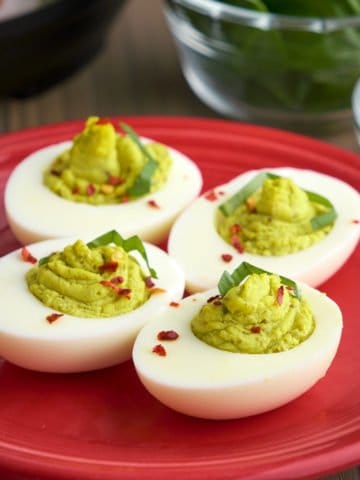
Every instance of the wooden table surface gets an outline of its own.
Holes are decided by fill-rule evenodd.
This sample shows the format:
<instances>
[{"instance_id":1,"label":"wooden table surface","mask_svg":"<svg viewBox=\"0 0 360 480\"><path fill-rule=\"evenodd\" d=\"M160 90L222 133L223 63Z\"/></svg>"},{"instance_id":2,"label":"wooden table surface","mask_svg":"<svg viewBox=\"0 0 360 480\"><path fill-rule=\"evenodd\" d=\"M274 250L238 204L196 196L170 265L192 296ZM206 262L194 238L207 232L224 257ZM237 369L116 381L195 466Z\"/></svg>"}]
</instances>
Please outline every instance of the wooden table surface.
<instances>
[{"instance_id":1,"label":"wooden table surface","mask_svg":"<svg viewBox=\"0 0 360 480\"><path fill-rule=\"evenodd\" d=\"M70 78L40 95L23 100L9 99L0 100L0 134L24 128L67 120L82 119L95 114L100 116L123 115L177 115L222 118L199 101L188 87L182 75L174 45L163 16L161 0L128 0L127 4L115 19L108 37L106 47L92 63ZM338 132L322 139L352 151L359 152L352 127L347 130ZM354 468L346 471L327 476L326 480L360 480L359 469Z\"/></svg>"}]
</instances>

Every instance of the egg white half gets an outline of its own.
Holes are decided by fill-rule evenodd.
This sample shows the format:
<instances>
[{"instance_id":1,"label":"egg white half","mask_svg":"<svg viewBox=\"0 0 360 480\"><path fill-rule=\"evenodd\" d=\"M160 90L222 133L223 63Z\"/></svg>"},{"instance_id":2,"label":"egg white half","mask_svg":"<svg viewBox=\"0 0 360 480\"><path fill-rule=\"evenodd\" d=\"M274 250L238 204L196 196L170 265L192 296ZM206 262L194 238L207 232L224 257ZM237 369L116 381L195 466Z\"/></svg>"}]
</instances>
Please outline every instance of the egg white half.
<instances>
[{"instance_id":1,"label":"egg white half","mask_svg":"<svg viewBox=\"0 0 360 480\"><path fill-rule=\"evenodd\" d=\"M184 275L174 261L163 251L157 247L144 243L151 267L157 271L158 279L154 280L156 286L165 292L153 294L147 302L132 312L108 318L84 318L65 314L51 324L45 318L55 312L29 292L25 278L26 273L32 265L22 260L20 249L0 258L0 282L1 286L0 309L0 356L17 365L29 369L48 372L78 372L102 368L117 364L130 358L134 340L141 327L147 322L153 319L171 302L181 298L184 290ZM55 251L62 250L65 246L74 242L76 238L43 241L29 246L28 250L38 259L46 256ZM146 272L143 259L135 252L130 253L138 259Z\"/></svg>"},{"instance_id":2,"label":"egg white half","mask_svg":"<svg viewBox=\"0 0 360 480\"><path fill-rule=\"evenodd\" d=\"M251 354L227 352L208 345L197 338L191 331L191 320L197 313L208 298L218 293L216 289L192 295L184 299L178 308L169 307L155 320L144 327L136 339L133 350L133 359L137 373L144 386L154 397L167 406L177 411L191 416L209 419L229 419L250 416L271 410L293 400L312 387L327 371L337 351L342 329L342 315L337 305L324 294L305 285L301 285L302 294L311 304L315 316L316 326L311 336L295 348L284 352L264 354ZM174 330L180 335L176 340L158 341L157 334L164 330ZM166 356L160 356L152 351L153 347L159 343L166 349Z\"/></svg>"},{"instance_id":3,"label":"egg white half","mask_svg":"<svg viewBox=\"0 0 360 480\"><path fill-rule=\"evenodd\" d=\"M200 171L194 162L177 150L167 147L172 159L172 163L167 182L157 191L127 203L107 205L91 205L67 200L53 193L43 182L43 172L59 154L71 147L72 142L64 142L38 150L24 159L11 173L5 188L5 211L10 228L18 240L23 244L27 244L47 239L78 235L91 235L96 236L108 230L117 229L125 236L137 235L147 242L159 243L165 238L173 222L178 215L200 192L202 185L202 177ZM147 202L151 199L155 201L159 208L154 208ZM151 140L143 138L145 144Z\"/></svg>"},{"instance_id":4,"label":"egg white half","mask_svg":"<svg viewBox=\"0 0 360 480\"><path fill-rule=\"evenodd\" d=\"M253 170L239 176L228 183L214 189L216 200L208 200L205 194L193 202L179 217L174 224L169 235L168 250L169 254L174 257L185 273L187 290L192 293L213 288L225 269L231 272L242 262L246 261L264 269L305 282L312 286L318 286L332 275L344 264L356 247L360 236L360 224L355 222L360 220L360 195L356 190L341 180L315 171L290 168L268 168L261 170ZM264 256L245 253L240 254L233 246L224 241L215 228L215 217L217 208L261 171L267 171L291 178L303 189L315 192L326 197L334 206L338 214L334 227L326 237L312 246L296 253L279 256ZM222 254L232 254L232 260L227 264L222 259Z\"/></svg>"}]
</instances>

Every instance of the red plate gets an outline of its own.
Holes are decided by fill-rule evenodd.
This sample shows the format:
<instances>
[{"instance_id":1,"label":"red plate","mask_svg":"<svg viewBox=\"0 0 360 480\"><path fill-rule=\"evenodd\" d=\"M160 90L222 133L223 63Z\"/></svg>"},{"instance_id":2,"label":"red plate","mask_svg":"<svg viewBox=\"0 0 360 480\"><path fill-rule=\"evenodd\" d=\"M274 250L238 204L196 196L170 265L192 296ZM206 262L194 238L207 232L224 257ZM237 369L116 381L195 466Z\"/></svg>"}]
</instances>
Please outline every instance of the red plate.
<instances>
[{"instance_id":1,"label":"red plate","mask_svg":"<svg viewBox=\"0 0 360 480\"><path fill-rule=\"evenodd\" d=\"M295 478L311 478L356 465L360 459L360 390L359 373L360 361L359 296L360 249L358 249L345 266L321 288L340 305L344 315L344 331L338 354L326 377L299 399L274 411L250 418L233 421L207 421L190 418L176 413L161 405L144 390L138 380L131 362L109 369L83 374L61 375L40 374L20 369L0 360L0 478L15 479L20 474L43 478L89 480L145 479L149 480L204 479L211 480L248 479L277 480ZM289 166L310 168L336 176L360 189L360 157L325 143L290 133L226 121L182 118L123 118L142 135L156 139L177 148L194 159L203 171L206 190L250 168ZM2 194L6 179L13 167L28 153L46 145L69 139L82 128L83 122L71 122L17 132L0 137L0 184ZM19 246L8 229L1 204L0 219L0 255Z\"/></svg>"}]
</instances>

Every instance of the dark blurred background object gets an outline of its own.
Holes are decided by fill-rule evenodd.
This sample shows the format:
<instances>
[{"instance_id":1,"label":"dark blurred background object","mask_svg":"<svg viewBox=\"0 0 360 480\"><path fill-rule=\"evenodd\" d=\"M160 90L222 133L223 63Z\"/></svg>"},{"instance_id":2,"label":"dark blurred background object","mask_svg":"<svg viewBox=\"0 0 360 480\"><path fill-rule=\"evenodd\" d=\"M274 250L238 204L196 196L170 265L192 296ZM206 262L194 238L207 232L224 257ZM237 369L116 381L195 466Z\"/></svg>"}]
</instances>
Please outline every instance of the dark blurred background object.
<instances>
[{"instance_id":1,"label":"dark blurred background object","mask_svg":"<svg viewBox=\"0 0 360 480\"><path fill-rule=\"evenodd\" d=\"M0 3L0 11L4 7L3 16L0 15L0 63L1 67L0 84L0 96L22 98L37 94L60 82L84 66L100 52L106 40L107 32L117 12L124 4L126 0L58 0L38 1L36 5L28 0L23 3L23 8L19 7L17 15L13 2L6 10L6 2Z\"/></svg>"}]
</instances>

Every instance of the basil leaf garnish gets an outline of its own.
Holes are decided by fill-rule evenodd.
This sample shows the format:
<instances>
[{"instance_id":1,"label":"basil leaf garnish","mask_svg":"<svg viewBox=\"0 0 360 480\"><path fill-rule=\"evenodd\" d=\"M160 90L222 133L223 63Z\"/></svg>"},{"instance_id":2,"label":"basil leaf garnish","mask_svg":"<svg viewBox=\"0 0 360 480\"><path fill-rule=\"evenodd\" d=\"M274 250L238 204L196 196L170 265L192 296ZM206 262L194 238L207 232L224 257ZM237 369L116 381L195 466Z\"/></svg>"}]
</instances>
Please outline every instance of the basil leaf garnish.
<instances>
[{"instance_id":1,"label":"basil leaf garnish","mask_svg":"<svg viewBox=\"0 0 360 480\"><path fill-rule=\"evenodd\" d=\"M262 269L251 264L247 262L243 262L231 273L224 271L218 283L219 292L222 297L232 288L238 285L248 276L254 273L265 273L271 275L274 273ZM287 286L292 290L294 296L299 299L301 298L301 293L296 282L286 277L279 275L282 283Z\"/></svg>"}]
</instances>

